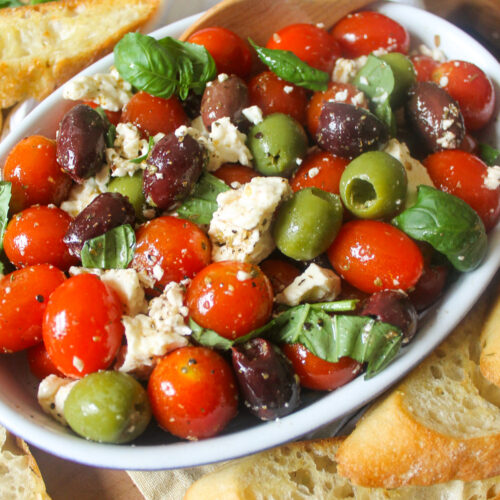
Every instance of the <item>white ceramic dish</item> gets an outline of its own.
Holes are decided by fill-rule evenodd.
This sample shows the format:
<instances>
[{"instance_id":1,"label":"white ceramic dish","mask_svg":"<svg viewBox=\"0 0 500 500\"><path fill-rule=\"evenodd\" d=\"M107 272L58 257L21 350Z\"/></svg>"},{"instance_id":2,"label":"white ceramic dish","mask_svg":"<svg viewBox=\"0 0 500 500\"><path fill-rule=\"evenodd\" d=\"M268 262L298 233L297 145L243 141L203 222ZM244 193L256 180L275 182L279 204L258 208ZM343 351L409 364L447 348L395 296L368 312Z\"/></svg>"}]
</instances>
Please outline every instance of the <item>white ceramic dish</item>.
<instances>
[{"instance_id":1,"label":"white ceramic dish","mask_svg":"<svg viewBox=\"0 0 500 500\"><path fill-rule=\"evenodd\" d=\"M416 338L412 342L385 371L368 381L360 377L343 387L329 394L311 393L306 395L303 407L298 411L278 421L262 423L249 416L241 415L231 423L222 435L197 442L182 442L153 427L133 445L109 445L86 441L59 425L41 411L35 397L37 383L29 373L23 354L0 356L0 422L16 434L37 446L61 457L96 466L111 468L149 470L186 467L224 460L248 454L300 437L362 406L384 391L427 355L450 331L460 321L482 292L500 265L500 224L489 235L489 251L485 261L477 270L461 277L448 291L438 308L427 315ZM497 92L500 86L500 67L496 60L474 40L452 25L429 13L401 4L378 4L376 8L401 23L410 31L413 40L418 39L433 48L435 35L439 35L442 49L449 58L470 60L483 69L494 80ZM9 151L22 137L36 133L53 134L62 115L72 104L63 101L59 89L31 112L16 130L12 132L0 146L0 166ZM191 17L156 31L155 36L178 36L195 18ZM112 62L112 55L84 70L84 75L106 70ZM486 133L491 144L500 144L500 125L497 121Z\"/></svg>"}]
</instances>

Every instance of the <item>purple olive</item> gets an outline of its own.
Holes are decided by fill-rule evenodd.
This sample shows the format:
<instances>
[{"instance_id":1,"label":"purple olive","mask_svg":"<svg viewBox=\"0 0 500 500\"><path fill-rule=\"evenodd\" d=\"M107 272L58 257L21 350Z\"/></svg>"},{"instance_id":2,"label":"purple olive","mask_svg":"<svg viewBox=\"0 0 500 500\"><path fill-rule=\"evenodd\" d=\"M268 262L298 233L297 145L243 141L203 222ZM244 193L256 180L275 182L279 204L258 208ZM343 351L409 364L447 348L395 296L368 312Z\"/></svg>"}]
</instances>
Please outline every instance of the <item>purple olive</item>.
<instances>
[{"instance_id":1,"label":"purple olive","mask_svg":"<svg viewBox=\"0 0 500 500\"><path fill-rule=\"evenodd\" d=\"M96 174L103 165L105 157L105 138L109 125L98 112L87 105L79 104L70 109L64 116L60 123L56 142L57 152L57 161L64 171L75 181L79 183Z\"/></svg>"},{"instance_id":2,"label":"purple olive","mask_svg":"<svg viewBox=\"0 0 500 500\"><path fill-rule=\"evenodd\" d=\"M88 240L101 235L118 226L126 224L134 225L135 219L135 211L133 207L126 197L118 193L107 192L98 196L71 222L63 240L68 247L71 254L80 258L80 254L84 244Z\"/></svg>"},{"instance_id":3,"label":"purple olive","mask_svg":"<svg viewBox=\"0 0 500 500\"><path fill-rule=\"evenodd\" d=\"M278 348L263 338L255 338L243 344L232 347L232 361L244 401L251 413L263 420L269 420L282 417L294 411L300 402L300 387L298 378L294 373L290 362Z\"/></svg>"},{"instance_id":4,"label":"purple olive","mask_svg":"<svg viewBox=\"0 0 500 500\"><path fill-rule=\"evenodd\" d=\"M207 160L207 151L199 142L189 135L178 137L172 133L162 138L154 147L147 161L148 165L143 176L143 188L147 201L160 209L165 210L172 208L177 202L182 200L189 195L202 172Z\"/></svg>"},{"instance_id":5,"label":"purple olive","mask_svg":"<svg viewBox=\"0 0 500 500\"><path fill-rule=\"evenodd\" d=\"M360 314L366 316L370 316L378 320L400 328L403 334L403 344L408 343L416 333L418 317L416 309L404 292L397 290L384 290L371 294L365 301Z\"/></svg>"}]
</instances>

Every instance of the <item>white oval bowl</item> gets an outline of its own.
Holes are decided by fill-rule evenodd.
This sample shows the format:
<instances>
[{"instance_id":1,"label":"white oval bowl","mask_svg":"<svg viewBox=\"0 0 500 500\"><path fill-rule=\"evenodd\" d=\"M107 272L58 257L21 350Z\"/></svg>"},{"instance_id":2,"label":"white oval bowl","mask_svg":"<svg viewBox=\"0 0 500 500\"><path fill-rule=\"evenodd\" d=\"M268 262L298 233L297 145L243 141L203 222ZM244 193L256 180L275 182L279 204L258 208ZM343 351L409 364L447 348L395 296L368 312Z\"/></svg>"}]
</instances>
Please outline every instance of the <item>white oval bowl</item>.
<instances>
[{"instance_id":1,"label":"white oval bowl","mask_svg":"<svg viewBox=\"0 0 500 500\"><path fill-rule=\"evenodd\" d=\"M429 313L422 322L417 336L382 373L366 382L362 376L331 393L306 393L301 409L280 420L263 423L248 415L241 414L231 422L223 434L216 437L195 442L181 441L153 426L133 444L125 445L101 444L82 439L58 424L41 410L36 399L37 381L30 375L23 353L0 356L0 422L13 432L38 447L64 458L99 467L141 470L151 470L189 467L234 458L259 451L303 436L361 407L387 389L432 351L461 320L493 277L500 264L500 224L489 233L489 251L483 264L474 272L463 275L449 289L437 308ZM376 4L375 8L396 20L407 28L414 42L418 40L434 48L434 36L439 35L442 49L448 58L468 60L482 68L494 81L497 93L497 115L499 102L500 66L493 56L468 35L442 19L427 12L402 4ZM35 133L52 135L61 117L73 104L62 100L62 92L60 88L33 110L18 127L0 144L0 165L14 145L22 138ZM153 32L156 37L179 36L198 16L192 16ZM105 71L113 62L111 54L80 73L86 75ZM485 133L484 139L495 145L500 145L500 124L497 120Z\"/></svg>"}]
</instances>

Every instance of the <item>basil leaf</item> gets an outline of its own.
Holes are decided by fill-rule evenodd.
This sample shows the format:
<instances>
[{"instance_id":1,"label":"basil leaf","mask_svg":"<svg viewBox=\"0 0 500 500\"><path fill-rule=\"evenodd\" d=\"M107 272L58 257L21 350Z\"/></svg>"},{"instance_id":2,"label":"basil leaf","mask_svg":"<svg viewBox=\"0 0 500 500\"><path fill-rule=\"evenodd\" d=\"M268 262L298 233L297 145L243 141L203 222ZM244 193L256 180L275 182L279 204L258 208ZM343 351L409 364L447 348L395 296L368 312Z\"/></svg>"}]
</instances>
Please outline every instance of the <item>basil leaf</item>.
<instances>
[{"instance_id":1,"label":"basil leaf","mask_svg":"<svg viewBox=\"0 0 500 500\"><path fill-rule=\"evenodd\" d=\"M0 8L14 7L23 6L24 4L17 0L0 0Z\"/></svg>"},{"instance_id":2,"label":"basil leaf","mask_svg":"<svg viewBox=\"0 0 500 500\"><path fill-rule=\"evenodd\" d=\"M143 155L139 157L129 160L132 163L139 164L143 161L146 160L150 153L154 145L154 140L153 135L149 137L148 147L148 151Z\"/></svg>"},{"instance_id":3,"label":"basil leaf","mask_svg":"<svg viewBox=\"0 0 500 500\"><path fill-rule=\"evenodd\" d=\"M0 181L0 251L3 247L3 239L8 220L9 205L11 197L11 190L12 186L10 182Z\"/></svg>"},{"instance_id":4,"label":"basil leaf","mask_svg":"<svg viewBox=\"0 0 500 500\"><path fill-rule=\"evenodd\" d=\"M478 214L464 201L450 194L429 186L423 185L418 187L417 203L393 219L392 223L414 239L428 242L438 251L445 255L456 269L463 272L470 271L478 267L486 254L487 246L487 238L484 226Z\"/></svg>"},{"instance_id":5,"label":"basil leaf","mask_svg":"<svg viewBox=\"0 0 500 500\"><path fill-rule=\"evenodd\" d=\"M116 135L116 127L110 123L109 119L105 111L102 107L99 106L94 109L100 115L107 125L107 131L105 135L105 143L108 148L113 148Z\"/></svg>"},{"instance_id":6,"label":"basil leaf","mask_svg":"<svg viewBox=\"0 0 500 500\"><path fill-rule=\"evenodd\" d=\"M136 243L134 228L127 224L114 228L102 235L86 241L82 249L81 254L82 266L88 268L113 269L126 269L133 257Z\"/></svg>"},{"instance_id":7,"label":"basil leaf","mask_svg":"<svg viewBox=\"0 0 500 500\"><path fill-rule=\"evenodd\" d=\"M481 143L483 144L479 144L479 154L481 158L488 166L492 166L496 165L499 160L500 152L496 149L486 144Z\"/></svg>"},{"instance_id":8,"label":"basil leaf","mask_svg":"<svg viewBox=\"0 0 500 500\"><path fill-rule=\"evenodd\" d=\"M219 194L230 189L224 182L211 174L204 172L197 182L191 195L186 198L182 204L177 209L178 215L182 218L188 219L198 224L209 224L212 218L213 214L218 208L216 199Z\"/></svg>"},{"instance_id":9,"label":"basil leaf","mask_svg":"<svg viewBox=\"0 0 500 500\"><path fill-rule=\"evenodd\" d=\"M312 67L303 61L290 51L275 49L270 49L258 46L249 37L249 42L256 51L259 58L266 65L279 77L286 81L305 88L316 91L322 91L326 90L331 76L327 73Z\"/></svg>"}]
</instances>

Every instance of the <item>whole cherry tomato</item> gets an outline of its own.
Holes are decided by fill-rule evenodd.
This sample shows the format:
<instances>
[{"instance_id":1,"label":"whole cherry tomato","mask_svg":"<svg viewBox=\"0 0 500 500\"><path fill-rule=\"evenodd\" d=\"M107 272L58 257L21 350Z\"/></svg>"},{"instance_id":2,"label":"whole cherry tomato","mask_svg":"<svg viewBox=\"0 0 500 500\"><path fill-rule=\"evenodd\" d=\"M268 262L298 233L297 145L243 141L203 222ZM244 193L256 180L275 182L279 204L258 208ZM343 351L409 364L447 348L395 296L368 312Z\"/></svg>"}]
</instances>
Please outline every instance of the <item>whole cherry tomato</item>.
<instances>
[{"instance_id":1,"label":"whole cherry tomato","mask_svg":"<svg viewBox=\"0 0 500 500\"><path fill-rule=\"evenodd\" d=\"M256 105L261 108L264 116L274 113L283 113L291 116L304 125L306 118L307 94L305 89L294 85L283 80L271 71L265 71L258 74L251 79L248 85L249 97L251 105Z\"/></svg>"},{"instance_id":2,"label":"whole cherry tomato","mask_svg":"<svg viewBox=\"0 0 500 500\"><path fill-rule=\"evenodd\" d=\"M10 261L17 267L46 263L51 264L63 270L67 270L70 266L78 264L78 259L70 254L67 245L63 242L63 238L67 231L72 220L71 216L64 211L54 206L39 206L30 207L15 215L8 224L4 236L4 250Z\"/></svg>"},{"instance_id":3,"label":"whole cherry tomato","mask_svg":"<svg viewBox=\"0 0 500 500\"><path fill-rule=\"evenodd\" d=\"M339 43L345 57L352 58L356 58L362 55L367 55L378 49L384 49L389 52L400 52L404 54L408 53L410 40L409 34L405 28L395 21L381 13L370 11L364 11L348 15L339 21L334 27L332 31L333 36Z\"/></svg>"},{"instance_id":4,"label":"whole cherry tomato","mask_svg":"<svg viewBox=\"0 0 500 500\"><path fill-rule=\"evenodd\" d=\"M268 41L266 47L270 49L277 49L291 51L299 58L311 66L320 70L330 73L334 66L336 59L340 57L341 53L340 46L333 36L324 29L312 24L300 23L287 26L274 33Z\"/></svg>"},{"instance_id":5,"label":"whole cherry tomato","mask_svg":"<svg viewBox=\"0 0 500 500\"><path fill-rule=\"evenodd\" d=\"M365 292L370 293L386 289L398 289L407 290L416 284L420 277L423 267L423 258L419 247L404 233L395 227L387 223L371 220L354 220L344 224L327 252L328 257L336 272L344 279L357 288Z\"/></svg>"},{"instance_id":6,"label":"whole cherry tomato","mask_svg":"<svg viewBox=\"0 0 500 500\"><path fill-rule=\"evenodd\" d=\"M157 365L151 375L148 385L148 393L153 414L160 426L176 436L186 439L198 439L210 437L220 432L237 413L238 395L236 383L232 369L220 354L208 348L188 346L178 349L166 355Z\"/></svg>"},{"instance_id":7,"label":"whole cherry tomato","mask_svg":"<svg viewBox=\"0 0 500 500\"><path fill-rule=\"evenodd\" d=\"M410 57L411 62L412 62L416 72L417 81L432 81L432 72L438 67L440 63L431 57L426 55L417 55Z\"/></svg>"},{"instance_id":8,"label":"whole cherry tomato","mask_svg":"<svg viewBox=\"0 0 500 500\"><path fill-rule=\"evenodd\" d=\"M42 380L46 377L52 374L56 375L60 377L64 377L63 373L59 371L50 358L43 342L40 343L30 348L26 351L28 363L31 373L39 379Z\"/></svg>"},{"instance_id":9,"label":"whole cherry tomato","mask_svg":"<svg viewBox=\"0 0 500 500\"><path fill-rule=\"evenodd\" d=\"M10 152L5 162L3 170L3 180L12 182L12 197L10 205L12 212L16 213L26 207L36 204L52 204L59 205L67 196L72 185L71 179L61 168L56 160L56 142L40 135L34 135L21 140Z\"/></svg>"},{"instance_id":10,"label":"whole cherry tomato","mask_svg":"<svg viewBox=\"0 0 500 500\"><path fill-rule=\"evenodd\" d=\"M318 390L331 391L345 384L355 378L362 371L362 365L354 359L347 357L340 358L338 362L328 362L316 356L299 342L294 344L285 344L281 346L284 353L291 361L295 372L298 376L303 387Z\"/></svg>"},{"instance_id":11,"label":"whole cherry tomato","mask_svg":"<svg viewBox=\"0 0 500 500\"><path fill-rule=\"evenodd\" d=\"M185 278L191 278L211 261L211 246L210 241L204 232L195 224L189 221L170 216L163 216L152 220L139 227L136 233L136 249L131 266L138 271L144 270L161 288L171 281L179 281Z\"/></svg>"},{"instance_id":12,"label":"whole cherry tomato","mask_svg":"<svg viewBox=\"0 0 500 500\"><path fill-rule=\"evenodd\" d=\"M57 369L67 376L78 377L109 367L113 361L120 347L124 331L121 321L123 306L116 292L93 274L82 274L71 277L54 290L48 301L43 320L43 340L49 355Z\"/></svg>"},{"instance_id":13,"label":"whole cherry tomato","mask_svg":"<svg viewBox=\"0 0 500 500\"><path fill-rule=\"evenodd\" d=\"M274 294L278 294L289 285L301 274L300 270L292 264L284 260L278 259L266 259L258 265L271 282Z\"/></svg>"},{"instance_id":14,"label":"whole cherry tomato","mask_svg":"<svg viewBox=\"0 0 500 500\"><path fill-rule=\"evenodd\" d=\"M104 111L108 119L111 124L116 126L121 120L122 111L121 110L117 111L105 110ZM98 108L99 104L89 101L83 101L83 103L89 106L94 109Z\"/></svg>"},{"instance_id":15,"label":"whole cherry tomato","mask_svg":"<svg viewBox=\"0 0 500 500\"><path fill-rule=\"evenodd\" d=\"M459 197L473 208L480 216L487 231L494 227L500 215L500 186L489 188L487 182L488 167L484 162L474 155L461 150L446 150L431 154L423 162L435 186L441 190Z\"/></svg>"},{"instance_id":16,"label":"whole cherry tomato","mask_svg":"<svg viewBox=\"0 0 500 500\"><path fill-rule=\"evenodd\" d=\"M249 75L252 64L252 54L246 42L240 37L229 29L218 27L209 27L198 31L191 35L187 41L193 43L204 46L214 59L216 64L218 73L235 74L243 78Z\"/></svg>"},{"instance_id":17,"label":"whole cherry tomato","mask_svg":"<svg viewBox=\"0 0 500 500\"><path fill-rule=\"evenodd\" d=\"M463 61L452 60L440 64L432 73L432 80L437 83L447 91L458 103L463 116L466 127L469 131L478 130L485 126L490 120L494 112L495 104L495 92L492 82L482 70L472 63Z\"/></svg>"},{"instance_id":18,"label":"whole cherry tomato","mask_svg":"<svg viewBox=\"0 0 500 500\"><path fill-rule=\"evenodd\" d=\"M319 124L319 120L324 103L329 101L344 102L368 109L368 102L364 93L351 84L347 83L330 82L326 91L318 91L314 93L309 102L307 108L307 127L311 135L315 137Z\"/></svg>"},{"instance_id":19,"label":"whole cherry tomato","mask_svg":"<svg viewBox=\"0 0 500 500\"><path fill-rule=\"evenodd\" d=\"M338 157L328 152L318 150L308 154L290 182L291 187L294 192L309 187L315 187L335 194L339 194L339 185L341 176L349 161L346 159Z\"/></svg>"},{"instance_id":20,"label":"whole cherry tomato","mask_svg":"<svg viewBox=\"0 0 500 500\"><path fill-rule=\"evenodd\" d=\"M125 123L132 123L138 127L143 133L149 136L153 136L160 132L167 134L174 132L179 126L188 124L188 119L184 109L175 95L167 99L153 96L145 92L141 91L134 94L123 110L121 120Z\"/></svg>"},{"instance_id":21,"label":"whole cherry tomato","mask_svg":"<svg viewBox=\"0 0 500 500\"><path fill-rule=\"evenodd\" d=\"M213 174L224 182L229 186L233 187L233 183L237 183L240 185L247 183L253 178L260 175L254 170L252 168L237 164L231 164L227 163L218 168Z\"/></svg>"},{"instance_id":22,"label":"whole cherry tomato","mask_svg":"<svg viewBox=\"0 0 500 500\"><path fill-rule=\"evenodd\" d=\"M186 297L186 303L193 320L203 327L215 331L220 335L229 339L235 339L248 333L252 330L264 325L269 319L272 311L273 299L273 293L271 284L268 278L256 265L233 261L224 261L210 264L197 274L188 287Z\"/></svg>"},{"instance_id":23,"label":"whole cherry tomato","mask_svg":"<svg viewBox=\"0 0 500 500\"><path fill-rule=\"evenodd\" d=\"M49 296L65 279L64 273L53 266L46 264L27 267L13 272L3 277L0 281L0 352L4 353L17 351L34 346L42 340L42 320Z\"/></svg>"}]
</instances>

